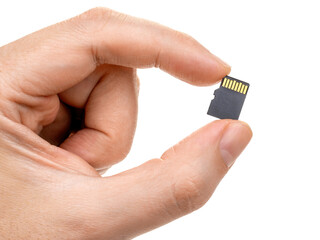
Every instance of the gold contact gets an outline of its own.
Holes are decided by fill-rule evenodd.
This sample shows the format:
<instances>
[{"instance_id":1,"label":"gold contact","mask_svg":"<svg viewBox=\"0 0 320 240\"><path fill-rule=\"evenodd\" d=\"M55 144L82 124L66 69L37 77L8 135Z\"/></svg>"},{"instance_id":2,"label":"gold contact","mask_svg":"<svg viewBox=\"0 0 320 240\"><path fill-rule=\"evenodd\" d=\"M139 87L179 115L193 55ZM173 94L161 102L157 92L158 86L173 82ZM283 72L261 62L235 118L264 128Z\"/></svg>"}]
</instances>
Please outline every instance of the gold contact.
<instances>
[{"instance_id":1,"label":"gold contact","mask_svg":"<svg viewBox=\"0 0 320 240\"><path fill-rule=\"evenodd\" d=\"M222 86L222 87L238 92L244 94L246 94L248 89L248 85L242 83L235 80L230 79L226 77L223 79Z\"/></svg>"},{"instance_id":2,"label":"gold contact","mask_svg":"<svg viewBox=\"0 0 320 240\"><path fill-rule=\"evenodd\" d=\"M246 84L243 92L245 94L246 94L248 87Z\"/></svg>"}]
</instances>

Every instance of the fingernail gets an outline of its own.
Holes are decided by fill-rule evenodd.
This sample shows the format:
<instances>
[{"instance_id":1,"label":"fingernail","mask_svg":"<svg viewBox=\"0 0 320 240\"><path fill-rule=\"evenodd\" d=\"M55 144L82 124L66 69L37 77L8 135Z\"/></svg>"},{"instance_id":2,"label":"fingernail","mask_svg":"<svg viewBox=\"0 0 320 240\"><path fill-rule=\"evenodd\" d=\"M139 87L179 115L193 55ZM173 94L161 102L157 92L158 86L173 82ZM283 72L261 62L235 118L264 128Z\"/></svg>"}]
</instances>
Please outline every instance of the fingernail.
<instances>
[{"instance_id":1,"label":"fingernail","mask_svg":"<svg viewBox=\"0 0 320 240\"><path fill-rule=\"evenodd\" d=\"M229 168L232 166L236 159L248 144L252 136L252 133L250 128L247 124L242 122L237 121L233 123L230 123L224 131L223 135L220 142L220 152L223 159L228 167Z\"/></svg>"},{"instance_id":2,"label":"fingernail","mask_svg":"<svg viewBox=\"0 0 320 240\"><path fill-rule=\"evenodd\" d=\"M225 68L229 70L230 73L231 67L228 63L227 63L224 61L220 59L221 63L225 66Z\"/></svg>"},{"instance_id":3,"label":"fingernail","mask_svg":"<svg viewBox=\"0 0 320 240\"><path fill-rule=\"evenodd\" d=\"M220 62L220 64L221 64L229 71L228 74L231 70L231 66L220 58L216 56L215 56L217 60L218 58L218 62Z\"/></svg>"}]
</instances>

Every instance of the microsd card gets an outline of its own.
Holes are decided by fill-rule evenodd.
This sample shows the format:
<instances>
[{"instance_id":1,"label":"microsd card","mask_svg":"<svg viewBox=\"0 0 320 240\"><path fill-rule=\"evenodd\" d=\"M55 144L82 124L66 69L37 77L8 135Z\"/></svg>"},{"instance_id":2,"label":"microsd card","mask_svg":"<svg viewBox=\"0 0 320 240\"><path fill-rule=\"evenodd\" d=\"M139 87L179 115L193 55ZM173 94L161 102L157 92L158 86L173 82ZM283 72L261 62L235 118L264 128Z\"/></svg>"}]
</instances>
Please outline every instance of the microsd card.
<instances>
[{"instance_id":1,"label":"microsd card","mask_svg":"<svg viewBox=\"0 0 320 240\"><path fill-rule=\"evenodd\" d=\"M211 102L207 114L221 119L238 119L246 97L249 88L249 84L243 81L227 76L226 75L221 82L220 88L216 89L214 93L214 98Z\"/></svg>"}]
</instances>

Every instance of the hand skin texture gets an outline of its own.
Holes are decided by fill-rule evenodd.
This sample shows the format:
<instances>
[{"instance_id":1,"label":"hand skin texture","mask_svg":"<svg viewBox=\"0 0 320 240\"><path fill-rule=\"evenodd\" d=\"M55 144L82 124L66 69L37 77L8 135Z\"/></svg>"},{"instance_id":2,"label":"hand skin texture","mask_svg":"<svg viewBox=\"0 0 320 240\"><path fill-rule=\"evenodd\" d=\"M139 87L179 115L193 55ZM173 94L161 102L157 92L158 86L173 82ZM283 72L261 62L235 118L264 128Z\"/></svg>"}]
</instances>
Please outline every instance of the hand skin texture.
<instances>
[{"instance_id":1,"label":"hand skin texture","mask_svg":"<svg viewBox=\"0 0 320 240\"><path fill-rule=\"evenodd\" d=\"M165 152L161 157L149 161L140 166L117 175L103 178L98 174L125 158L130 149L136 125L139 82L136 73L136 68L157 67L190 84L201 86L214 84L230 72L230 67L212 54L191 37L160 25L102 8L95 8L81 15L34 33L0 48L0 239L27 240L41 239L64 240L130 239L189 213L204 205L232 164L251 139L252 133L248 125L240 121L222 120L208 124ZM74 127L75 116L84 121Z\"/></svg>"}]
</instances>

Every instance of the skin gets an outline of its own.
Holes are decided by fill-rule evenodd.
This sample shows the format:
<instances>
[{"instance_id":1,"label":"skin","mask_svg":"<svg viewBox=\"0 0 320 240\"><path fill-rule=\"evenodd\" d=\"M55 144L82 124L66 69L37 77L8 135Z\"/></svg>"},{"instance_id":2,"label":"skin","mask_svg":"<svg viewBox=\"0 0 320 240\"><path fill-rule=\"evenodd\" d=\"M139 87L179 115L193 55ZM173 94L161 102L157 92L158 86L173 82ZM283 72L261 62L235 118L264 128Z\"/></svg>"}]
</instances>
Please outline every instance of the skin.
<instances>
[{"instance_id":1,"label":"skin","mask_svg":"<svg viewBox=\"0 0 320 240\"><path fill-rule=\"evenodd\" d=\"M213 193L218 184L251 139L252 133L248 125L240 121L222 120L213 122L203 127L168 150L160 157L149 161L140 166L114 176L102 178L99 174L125 158L131 147L136 125L139 83L135 68L157 67L190 84L201 86L214 84L230 72L230 67L207 50L191 37L163 26L102 8L97 8L65 21L34 33L0 48L0 239L63 239L130 239L187 214L203 206ZM80 111L73 108L83 109L81 128L75 129L71 119Z\"/></svg>"}]
</instances>

